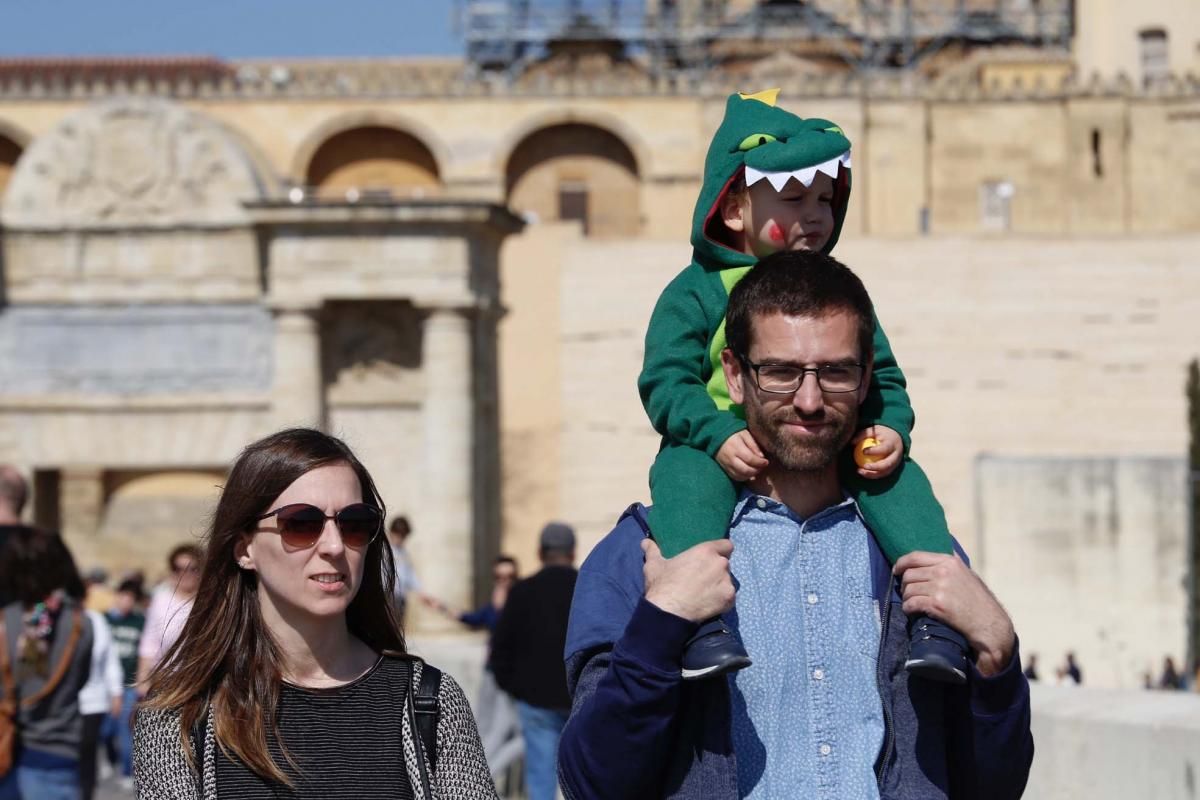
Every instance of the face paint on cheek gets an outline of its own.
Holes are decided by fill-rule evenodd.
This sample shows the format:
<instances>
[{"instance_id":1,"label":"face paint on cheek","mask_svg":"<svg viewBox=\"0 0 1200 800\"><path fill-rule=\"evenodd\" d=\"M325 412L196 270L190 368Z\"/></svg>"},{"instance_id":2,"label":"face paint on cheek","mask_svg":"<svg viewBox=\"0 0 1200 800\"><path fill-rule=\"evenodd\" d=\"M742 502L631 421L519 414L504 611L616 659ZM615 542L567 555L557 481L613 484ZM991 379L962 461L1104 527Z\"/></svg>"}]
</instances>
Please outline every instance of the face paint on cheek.
<instances>
[{"instance_id":1,"label":"face paint on cheek","mask_svg":"<svg viewBox=\"0 0 1200 800\"><path fill-rule=\"evenodd\" d=\"M771 242L775 244L782 244L785 238L783 230L778 223L772 220L767 227L767 235Z\"/></svg>"}]
</instances>

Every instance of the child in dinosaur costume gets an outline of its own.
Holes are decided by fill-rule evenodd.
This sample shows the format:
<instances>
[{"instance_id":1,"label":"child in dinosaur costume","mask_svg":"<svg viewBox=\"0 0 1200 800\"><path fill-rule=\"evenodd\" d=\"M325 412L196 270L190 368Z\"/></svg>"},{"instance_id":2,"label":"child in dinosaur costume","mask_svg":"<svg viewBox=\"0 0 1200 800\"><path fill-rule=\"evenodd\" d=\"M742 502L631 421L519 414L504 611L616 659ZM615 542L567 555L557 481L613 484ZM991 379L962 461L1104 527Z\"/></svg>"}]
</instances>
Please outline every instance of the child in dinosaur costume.
<instances>
[{"instance_id":1,"label":"child in dinosaur costume","mask_svg":"<svg viewBox=\"0 0 1200 800\"><path fill-rule=\"evenodd\" d=\"M639 389L644 406L663 443L651 471L650 529L664 556L671 557L696 544L725 536L739 495L738 483L751 479L768 463L728 395L720 359L725 345L724 317L730 290L761 257L778 250L804 248L828 253L836 244L846 212L850 188L850 143L840 128L827 120L801 118L775 106L778 89L753 95L732 95L706 157L704 179L693 217L693 261L665 288L650 319ZM904 377L876 320L873 372L855 443L869 437L878 442L864 450L876 462L854 466L853 459L844 459L843 482L891 562L914 550L951 553L952 542L943 511L920 467L906 457L914 420ZM966 674L966 641L953 629L926 616L912 621L909 671L935 679L962 683ZM710 677L750 665L741 642L717 619L699 629L683 656L683 677L690 679Z\"/></svg>"}]
</instances>

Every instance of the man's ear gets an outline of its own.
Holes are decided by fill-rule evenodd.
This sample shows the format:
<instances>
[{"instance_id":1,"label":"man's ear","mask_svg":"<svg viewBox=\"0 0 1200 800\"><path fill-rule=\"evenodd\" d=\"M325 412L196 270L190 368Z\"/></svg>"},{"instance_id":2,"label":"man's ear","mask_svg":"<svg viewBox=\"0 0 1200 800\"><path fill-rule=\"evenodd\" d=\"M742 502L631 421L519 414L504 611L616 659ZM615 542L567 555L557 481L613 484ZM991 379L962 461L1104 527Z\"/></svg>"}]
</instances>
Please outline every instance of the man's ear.
<instances>
[{"instance_id":1,"label":"man's ear","mask_svg":"<svg viewBox=\"0 0 1200 800\"><path fill-rule=\"evenodd\" d=\"M873 374L873 357L868 359L865 365L864 372L858 391L858 404L860 407L864 403L869 392L870 385Z\"/></svg>"},{"instance_id":2,"label":"man's ear","mask_svg":"<svg viewBox=\"0 0 1200 800\"><path fill-rule=\"evenodd\" d=\"M743 404L744 399L743 382L744 366L741 360L727 347L722 351L721 358L726 384L732 401L739 405Z\"/></svg>"},{"instance_id":3,"label":"man's ear","mask_svg":"<svg viewBox=\"0 0 1200 800\"><path fill-rule=\"evenodd\" d=\"M728 230L738 233L745 233L745 226L743 197L741 193L727 191L720 199L720 210L722 221Z\"/></svg>"}]
</instances>

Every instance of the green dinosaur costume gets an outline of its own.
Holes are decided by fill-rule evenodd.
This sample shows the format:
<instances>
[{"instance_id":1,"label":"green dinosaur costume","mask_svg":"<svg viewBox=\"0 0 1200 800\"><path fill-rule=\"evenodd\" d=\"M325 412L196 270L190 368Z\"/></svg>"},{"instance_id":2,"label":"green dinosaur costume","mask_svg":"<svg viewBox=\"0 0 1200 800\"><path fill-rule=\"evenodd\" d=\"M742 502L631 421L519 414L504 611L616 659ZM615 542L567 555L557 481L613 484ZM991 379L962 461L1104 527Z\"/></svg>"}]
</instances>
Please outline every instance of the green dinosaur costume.
<instances>
[{"instance_id":1,"label":"green dinosaur costume","mask_svg":"<svg viewBox=\"0 0 1200 800\"><path fill-rule=\"evenodd\" d=\"M651 471L651 529L665 557L671 557L697 543L725 537L739 491L714 458L728 437L747 427L737 407L732 407L719 357L725 346L724 318L730 291L757 261L723 242L729 236L719 212L721 197L740 176L748 183L769 179L777 191L793 176L809 186L818 170L834 178L834 230L823 252L829 252L837 241L846 212L850 188L849 141L837 125L822 119L802 119L774 105L776 91L749 96L733 94L706 156L704 180L693 217L693 261L667 286L655 307L646 336L645 360L638 384L644 407L664 442ZM951 553L951 540L943 511L921 469L908 458L887 478L871 481L858 476L847 453L842 477L889 560L915 550ZM881 424L898 431L908 452L914 419L904 377L876 319L873 376L867 399L860 411L860 425Z\"/></svg>"}]
</instances>

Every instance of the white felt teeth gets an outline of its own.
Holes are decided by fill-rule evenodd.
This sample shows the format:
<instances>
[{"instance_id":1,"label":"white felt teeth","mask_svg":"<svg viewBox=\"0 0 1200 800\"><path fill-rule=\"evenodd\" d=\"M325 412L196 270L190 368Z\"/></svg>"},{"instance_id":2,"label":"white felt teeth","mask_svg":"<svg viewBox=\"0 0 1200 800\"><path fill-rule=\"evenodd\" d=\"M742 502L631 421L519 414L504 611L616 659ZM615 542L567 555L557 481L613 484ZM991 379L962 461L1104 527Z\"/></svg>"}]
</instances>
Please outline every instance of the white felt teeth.
<instances>
[{"instance_id":1,"label":"white felt teeth","mask_svg":"<svg viewBox=\"0 0 1200 800\"><path fill-rule=\"evenodd\" d=\"M839 156L817 165L792 171L767 172L758 170L748 165L745 169L746 186L750 186L764 179L768 180L777 193L781 191L790 179L795 178L806 188L811 186L816 174L820 172L836 180L840 164L848 169L852 166L849 150Z\"/></svg>"}]
</instances>

